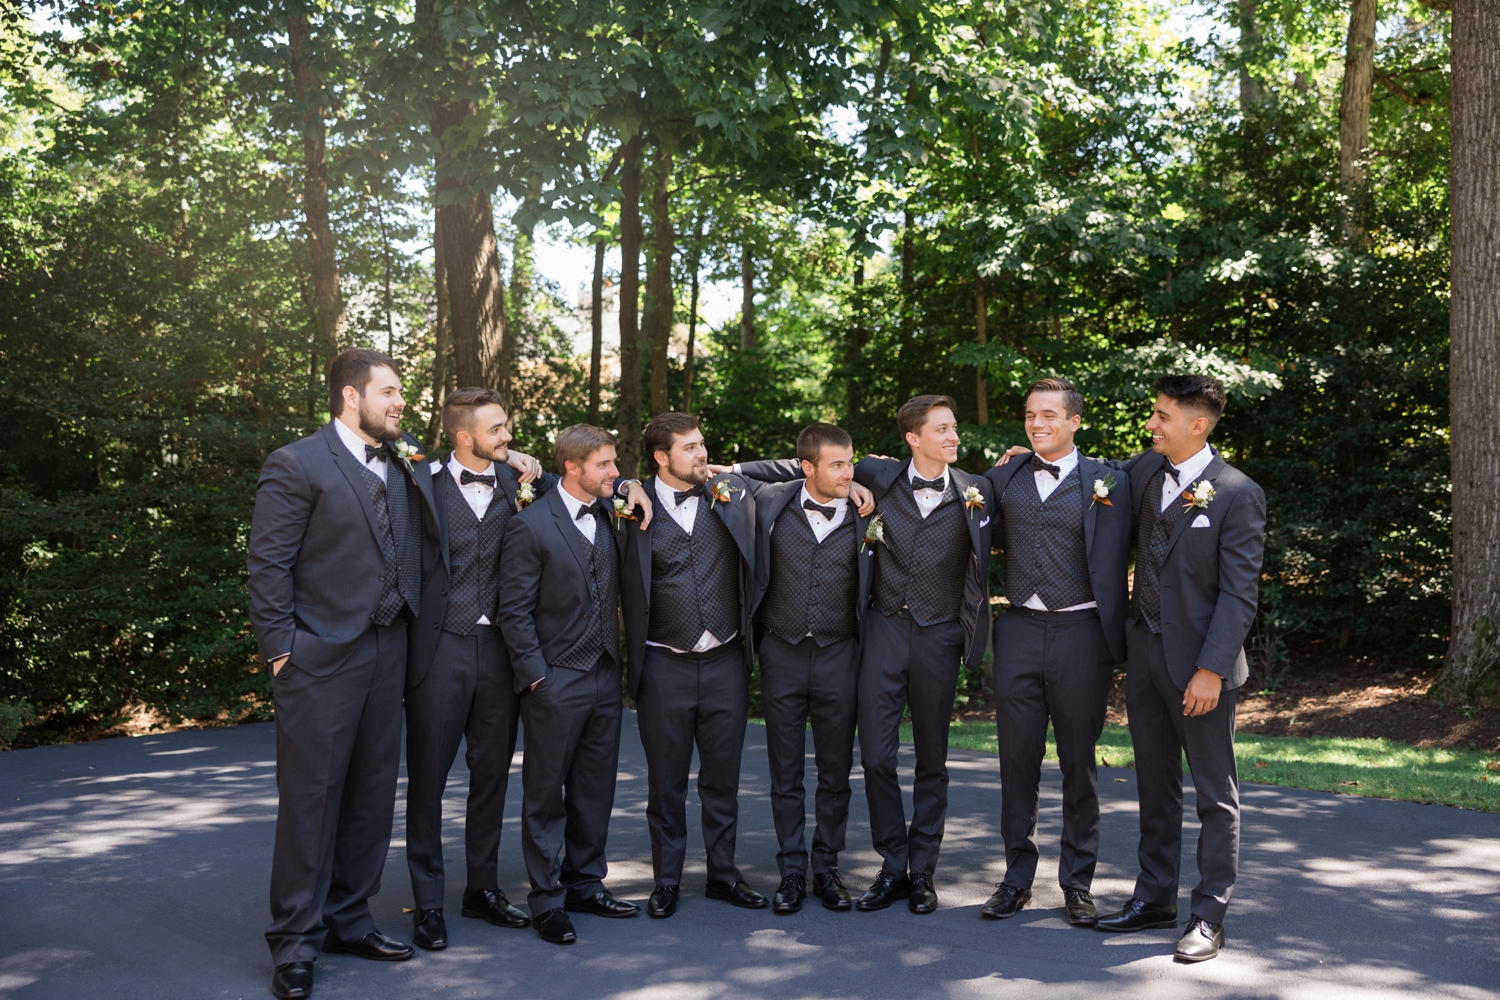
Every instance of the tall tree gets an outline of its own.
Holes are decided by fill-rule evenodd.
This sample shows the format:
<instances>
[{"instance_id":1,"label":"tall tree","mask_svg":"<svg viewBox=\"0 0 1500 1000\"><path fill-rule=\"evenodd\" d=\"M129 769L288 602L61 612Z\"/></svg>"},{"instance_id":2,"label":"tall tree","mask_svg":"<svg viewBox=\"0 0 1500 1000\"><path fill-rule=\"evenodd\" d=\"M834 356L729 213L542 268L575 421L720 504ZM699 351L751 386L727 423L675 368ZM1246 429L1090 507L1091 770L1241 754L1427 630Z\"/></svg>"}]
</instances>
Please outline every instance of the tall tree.
<instances>
[{"instance_id":1,"label":"tall tree","mask_svg":"<svg viewBox=\"0 0 1500 1000\"><path fill-rule=\"evenodd\" d=\"M1451 232L1450 397L1453 528L1452 619L1446 664L1433 691L1448 703L1477 697L1492 702L1500 685L1500 516L1500 429L1496 419L1500 411L1500 0L1463 0L1454 4L1451 49Z\"/></svg>"},{"instance_id":2,"label":"tall tree","mask_svg":"<svg viewBox=\"0 0 1500 1000\"><path fill-rule=\"evenodd\" d=\"M756 337L754 303L754 281L755 271L748 229L741 244L741 262L742 308L740 318L740 348L745 351L753 351L756 346Z\"/></svg>"},{"instance_id":3,"label":"tall tree","mask_svg":"<svg viewBox=\"0 0 1500 1000\"><path fill-rule=\"evenodd\" d=\"M1374 59L1377 0L1351 0L1340 108L1340 145L1339 178L1344 202L1343 229L1347 238L1363 241L1365 231L1361 220L1368 173L1364 165L1365 150L1369 144L1371 105L1374 81Z\"/></svg>"},{"instance_id":4,"label":"tall tree","mask_svg":"<svg viewBox=\"0 0 1500 1000\"><path fill-rule=\"evenodd\" d=\"M618 466L623 476L635 476L639 470L641 458L641 379L639 305L640 289L640 261L643 237L640 207L642 176L642 138L637 132L624 141L621 165L620 241L622 259L618 299L621 367L620 384L617 399Z\"/></svg>"},{"instance_id":5,"label":"tall tree","mask_svg":"<svg viewBox=\"0 0 1500 1000\"><path fill-rule=\"evenodd\" d=\"M1259 0L1238 0L1239 34L1239 100L1241 119L1245 119L1263 100L1262 85L1252 71L1261 40L1261 34L1257 18Z\"/></svg>"},{"instance_id":6,"label":"tall tree","mask_svg":"<svg viewBox=\"0 0 1500 1000\"><path fill-rule=\"evenodd\" d=\"M594 265L591 289L591 341L589 387L588 423L598 426L601 402L602 332L602 322L605 258L607 244L604 239L596 239L594 246Z\"/></svg>"},{"instance_id":7,"label":"tall tree","mask_svg":"<svg viewBox=\"0 0 1500 1000\"><path fill-rule=\"evenodd\" d=\"M653 251L651 265L654 271L647 307L651 314L651 364L650 377L651 407L654 414L668 411L668 349L674 324L675 302L673 287L672 264L675 248L675 236L670 210L670 185L672 174L675 142L669 132L659 138L655 160L652 205Z\"/></svg>"}]
</instances>

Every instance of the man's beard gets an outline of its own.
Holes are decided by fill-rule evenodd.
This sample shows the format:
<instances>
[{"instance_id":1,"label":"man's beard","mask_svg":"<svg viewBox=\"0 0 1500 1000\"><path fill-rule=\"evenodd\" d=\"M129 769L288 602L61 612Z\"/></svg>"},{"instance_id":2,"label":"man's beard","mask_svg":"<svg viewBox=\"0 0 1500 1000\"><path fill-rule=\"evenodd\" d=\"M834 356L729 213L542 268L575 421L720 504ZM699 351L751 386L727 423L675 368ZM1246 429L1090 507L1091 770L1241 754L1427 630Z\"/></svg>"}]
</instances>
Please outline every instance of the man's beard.
<instances>
[{"instance_id":1,"label":"man's beard","mask_svg":"<svg viewBox=\"0 0 1500 1000\"><path fill-rule=\"evenodd\" d=\"M615 477L594 479L580 474L578 482L584 491L597 498L602 499L610 497L613 493Z\"/></svg>"},{"instance_id":2,"label":"man's beard","mask_svg":"<svg viewBox=\"0 0 1500 1000\"><path fill-rule=\"evenodd\" d=\"M377 441L394 441L400 439L401 435L399 426L393 430L386 425L386 412L373 413L373 407L367 407L362 399L359 410L359 421L361 430Z\"/></svg>"},{"instance_id":3,"label":"man's beard","mask_svg":"<svg viewBox=\"0 0 1500 1000\"><path fill-rule=\"evenodd\" d=\"M680 469L673 464L669 462L668 471L673 477L692 485L700 485L706 482L710 478L706 462L702 465L687 464L684 468Z\"/></svg>"},{"instance_id":4,"label":"man's beard","mask_svg":"<svg viewBox=\"0 0 1500 1000\"><path fill-rule=\"evenodd\" d=\"M473 453L477 458L499 464L504 464L508 457L508 445L501 445L493 450L486 449L476 441L472 448Z\"/></svg>"},{"instance_id":5,"label":"man's beard","mask_svg":"<svg viewBox=\"0 0 1500 1000\"><path fill-rule=\"evenodd\" d=\"M849 484L840 482L836 479L826 483L821 482L815 477L813 481L813 485L821 495L834 499L847 498L849 494Z\"/></svg>"}]
</instances>

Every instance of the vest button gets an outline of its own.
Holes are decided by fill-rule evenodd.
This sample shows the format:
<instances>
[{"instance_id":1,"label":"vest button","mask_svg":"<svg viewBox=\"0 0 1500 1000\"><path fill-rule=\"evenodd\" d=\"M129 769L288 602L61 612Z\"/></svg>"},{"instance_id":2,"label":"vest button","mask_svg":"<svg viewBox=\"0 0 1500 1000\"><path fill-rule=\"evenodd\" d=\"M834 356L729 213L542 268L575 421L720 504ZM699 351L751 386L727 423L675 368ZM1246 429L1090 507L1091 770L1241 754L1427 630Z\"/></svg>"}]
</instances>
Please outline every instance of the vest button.
<instances>
[{"instance_id":1,"label":"vest button","mask_svg":"<svg viewBox=\"0 0 1500 1000\"><path fill-rule=\"evenodd\" d=\"M386 578L385 575L381 575L378 577L379 581L384 582Z\"/></svg>"}]
</instances>

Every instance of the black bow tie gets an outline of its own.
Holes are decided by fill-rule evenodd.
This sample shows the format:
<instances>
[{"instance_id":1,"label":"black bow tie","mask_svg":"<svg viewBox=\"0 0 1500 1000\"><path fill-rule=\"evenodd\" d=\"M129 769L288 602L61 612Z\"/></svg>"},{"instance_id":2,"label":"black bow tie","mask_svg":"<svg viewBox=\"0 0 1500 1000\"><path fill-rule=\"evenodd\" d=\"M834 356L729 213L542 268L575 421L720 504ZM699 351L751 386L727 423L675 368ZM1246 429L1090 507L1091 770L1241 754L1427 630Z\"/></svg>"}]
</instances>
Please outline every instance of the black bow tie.
<instances>
[{"instance_id":1,"label":"black bow tie","mask_svg":"<svg viewBox=\"0 0 1500 1000\"><path fill-rule=\"evenodd\" d=\"M384 445L378 446L373 446L365 444L365 462L367 463L373 459L383 462L388 461L389 455L389 451Z\"/></svg>"},{"instance_id":2,"label":"black bow tie","mask_svg":"<svg viewBox=\"0 0 1500 1000\"><path fill-rule=\"evenodd\" d=\"M1060 467L1056 465L1050 464L1043 460L1039 454L1033 453L1030 462L1033 472L1039 472L1044 471L1050 473L1054 480L1060 479Z\"/></svg>"},{"instance_id":3,"label":"black bow tie","mask_svg":"<svg viewBox=\"0 0 1500 1000\"><path fill-rule=\"evenodd\" d=\"M911 483L913 491L924 489L928 489L941 492L945 489L945 482L943 479L933 480L924 479L918 476L912 476Z\"/></svg>"},{"instance_id":4,"label":"black bow tie","mask_svg":"<svg viewBox=\"0 0 1500 1000\"><path fill-rule=\"evenodd\" d=\"M600 512L602 508L598 501L581 506L575 517L575 521L581 521L587 516L597 516Z\"/></svg>"},{"instance_id":5,"label":"black bow tie","mask_svg":"<svg viewBox=\"0 0 1500 1000\"><path fill-rule=\"evenodd\" d=\"M1180 469L1164 458L1162 470L1165 475L1171 477L1176 484L1180 487L1182 484L1179 477Z\"/></svg>"},{"instance_id":6,"label":"black bow tie","mask_svg":"<svg viewBox=\"0 0 1500 1000\"><path fill-rule=\"evenodd\" d=\"M466 485L475 482L481 482L493 489L497 478L492 474L477 474L467 469L462 469L460 477L460 485Z\"/></svg>"},{"instance_id":7,"label":"black bow tie","mask_svg":"<svg viewBox=\"0 0 1500 1000\"><path fill-rule=\"evenodd\" d=\"M836 507L819 505L810 498L803 501L803 506L806 511L816 511L822 514L831 522L836 514Z\"/></svg>"},{"instance_id":8,"label":"black bow tie","mask_svg":"<svg viewBox=\"0 0 1500 1000\"><path fill-rule=\"evenodd\" d=\"M701 487L684 491L674 491L674 506L680 506L687 500L694 497L698 497L702 495Z\"/></svg>"}]
</instances>

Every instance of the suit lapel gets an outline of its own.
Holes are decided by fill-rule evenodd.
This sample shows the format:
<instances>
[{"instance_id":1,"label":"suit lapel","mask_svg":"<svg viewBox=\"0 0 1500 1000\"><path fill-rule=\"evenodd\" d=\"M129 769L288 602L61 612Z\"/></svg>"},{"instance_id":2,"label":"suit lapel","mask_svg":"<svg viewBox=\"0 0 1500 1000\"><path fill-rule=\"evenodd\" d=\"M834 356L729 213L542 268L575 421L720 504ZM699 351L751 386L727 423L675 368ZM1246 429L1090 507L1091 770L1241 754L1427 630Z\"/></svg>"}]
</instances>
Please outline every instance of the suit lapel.
<instances>
[{"instance_id":1,"label":"suit lapel","mask_svg":"<svg viewBox=\"0 0 1500 1000\"><path fill-rule=\"evenodd\" d=\"M347 479L365 516L369 528L378 547L381 543L378 521L370 491L363 478L366 470L359 464L345 445L331 421L323 427L323 433L335 464Z\"/></svg>"},{"instance_id":2,"label":"suit lapel","mask_svg":"<svg viewBox=\"0 0 1500 1000\"><path fill-rule=\"evenodd\" d=\"M1148 458L1142 458L1138 466L1144 474L1140 475L1132 475L1131 481L1132 499L1132 511L1138 519L1142 511L1145 491L1151 479L1161 468L1161 461L1160 456L1153 455Z\"/></svg>"},{"instance_id":3,"label":"suit lapel","mask_svg":"<svg viewBox=\"0 0 1500 1000\"><path fill-rule=\"evenodd\" d=\"M703 494L700 498L700 517L703 504L710 504L710 510L715 511L732 536L747 566L753 566L755 562L754 551L755 538L753 519L743 515L745 494L743 491L732 494L729 502L713 502L711 495L712 485L726 477L718 477L706 483Z\"/></svg>"},{"instance_id":4,"label":"suit lapel","mask_svg":"<svg viewBox=\"0 0 1500 1000\"><path fill-rule=\"evenodd\" d=\"M521 509L518 498L519 483L514 469L508 465L496 462L493 466L495 470L497 488L503 492L513 512L517 512Z\"/></svg>"},{"instance_id":5,"label":"suit lapel","mask_svg":"<svg viewBox=\"0 0 1500 1000\"><path fill-rule=\"evenodd\" d=\"M1199 514L1199 508L1191 508L1180 511L1163 557L1163 563L1170 556L1178 540L1189 525ZM1213 457L1201 476L1186 486L1190 487L1201 481L1214 481L1226 465L1215 449ZM1173 503L1181 504L1188 491L1186 487L1183 492Z\"/></svg>"},{"instance_id":6,"label":"suit lapel","mask_svg":"<svg viewBox=\"0 0 1500 1000\"><path fill-rule=\"evenodd\" d=\"M561 488L548 492L547 501L570 550L578 562L581 573L586 579L591 575L589 566L590 554L587 542L572 521L567 505L562 496ZM600 530L596 523L596 531Z\"/></svg>"},{"instance_id":7,"label":"suit lapel","mask_svg":"<svg viewBox=\"0 0 1500 1000\"><path fill-rule=\"evenodd\" d=\"M980 522L990 517L991 513L981 508L977 510L968 509L965 504L964 493L971 486L976 484L975 476L954 467L949 466L950 477L957 493L958 501L965 516L971 540L972 551L977 555L981 551Z\"/></svg>"},{"instance_id":8,"label":"suit lapel","mask_svg":"<svg viewBox=\"0 0 1500 1000\"><path fill-rule=\"evenodd\" d=\"M1082 488L1087 499L1084 510L1084 528L1087 554L1091 555L1096 525L1097 512L1092 490L1092 484L1096 478L1102 478L1099 466L1080 452L1078 466Z\"/></svg>"},{"instance_id":9,"label":"suit lapel","mask_svg":"<svg viewBox=\"0 0 1500 1000\"><path fill-rule=\"evenodd\" d=\"M645 607L649 610L651 587L652 553L652 542L656 517L671 517L670 513L661 509L643 531L638 526L638 522L623 522L629 527L625 530L635 530L635 547L637 555L637 567L640 577ZM656 490L656 476L650 476L642 483L648 497L659 499Z\"/></svg>"}]
</instances>

